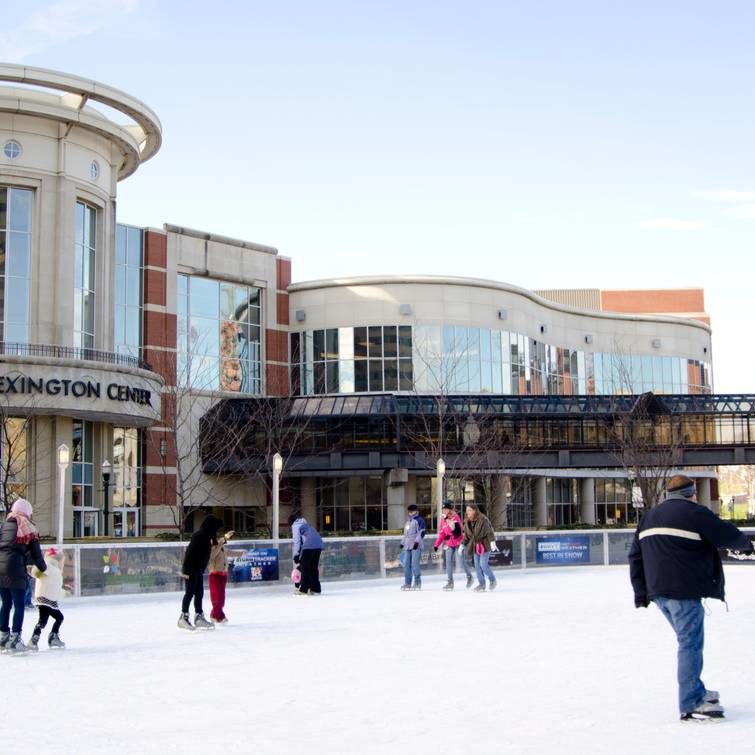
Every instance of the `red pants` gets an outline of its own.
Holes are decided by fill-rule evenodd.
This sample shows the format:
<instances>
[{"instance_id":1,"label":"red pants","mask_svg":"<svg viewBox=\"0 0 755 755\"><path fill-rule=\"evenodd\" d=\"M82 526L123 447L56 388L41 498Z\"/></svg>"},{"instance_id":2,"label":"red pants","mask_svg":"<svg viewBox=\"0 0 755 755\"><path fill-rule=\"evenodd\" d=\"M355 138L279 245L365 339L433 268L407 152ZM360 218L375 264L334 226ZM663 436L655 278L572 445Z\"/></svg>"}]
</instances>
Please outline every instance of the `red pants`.
<instances>
[{"instance_id":1,"label":"red pants","mask_svg":"<svg viewBox=\"0 0 755 755\"><path fill-rule=\"evenodd\" d=\"M209 575L209 588L212 607L210 617L219 621L221 621L226 618L223 609L225 602L225 595L227 579L227 573L223 572L211 572Z\"/></svg>"}]
</instances>

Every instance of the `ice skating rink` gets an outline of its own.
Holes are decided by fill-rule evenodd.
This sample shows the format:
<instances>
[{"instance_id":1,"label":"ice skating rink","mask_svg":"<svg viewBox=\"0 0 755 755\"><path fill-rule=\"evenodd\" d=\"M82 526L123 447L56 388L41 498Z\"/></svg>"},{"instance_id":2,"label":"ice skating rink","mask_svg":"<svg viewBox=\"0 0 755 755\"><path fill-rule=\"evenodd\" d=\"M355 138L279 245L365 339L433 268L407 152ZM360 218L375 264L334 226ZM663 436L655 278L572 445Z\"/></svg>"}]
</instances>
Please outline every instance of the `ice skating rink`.
<instances>
[{"instance_id":1,"label":"ice skating rink","mask_svg":"<svg viewBox=\"0 0 755 755\"><path fill-rule=\"evenodd\" d=\"M755 750L755 675L752 650L755 621L755 569L742 565L727 567L728 611L719 601L707 601L705 683L721 692L728 719L721 723L679 723L676 705L675 638L656 608L635 610L626 567L575 567L500 572L497 591L478 595L464 589L461 574L454 593L441 592L442 578L427 578L422 592L400 593L398 580L325 584L321 598L295 597L283 586L229 591L227 610L231 623L211 632L178 630L179 594L67 600L61 636L69 645L65 651L48 651L45 634L38 655L0 656L6 717L14 711L24 732L20 739L4 725L8 753L21 751L21 738L37 753L73 755L131 753L233 754L238 753L347 754L502 753L663 754L690 752L751 752ZM27 611L23 639L31 634L35 614Z\"/></svg>"}]
</instances>

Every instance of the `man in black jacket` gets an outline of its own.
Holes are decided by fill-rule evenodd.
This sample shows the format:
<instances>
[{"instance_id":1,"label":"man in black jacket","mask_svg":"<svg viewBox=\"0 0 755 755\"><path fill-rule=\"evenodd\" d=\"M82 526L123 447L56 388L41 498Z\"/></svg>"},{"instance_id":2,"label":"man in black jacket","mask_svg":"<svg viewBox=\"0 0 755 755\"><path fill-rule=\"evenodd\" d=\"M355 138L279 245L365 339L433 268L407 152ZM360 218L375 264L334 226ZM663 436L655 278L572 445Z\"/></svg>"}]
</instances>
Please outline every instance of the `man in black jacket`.
<instances>
[{"instance_id":1,"label":"man in black jacket","mask_svg":"<svg viewBox=\"0 0 755 755\"><path fill-rule=\"evenodd\" d=\"M700 677L703 665L704 611L700 599L710 597L724 601L724 574L718 548L727 548L748 552L753 550L752 540L733 525L720 519L712 511L696 502L696 487L694 481L685 475L674 475L667 486L668 497L645 514L638 525L628 557L636 607L647 607L653 600L674 629L678 642L678 667L679 707L682 721L723 718L718 692L706 689Z\"/></svg>"}]
</instances>

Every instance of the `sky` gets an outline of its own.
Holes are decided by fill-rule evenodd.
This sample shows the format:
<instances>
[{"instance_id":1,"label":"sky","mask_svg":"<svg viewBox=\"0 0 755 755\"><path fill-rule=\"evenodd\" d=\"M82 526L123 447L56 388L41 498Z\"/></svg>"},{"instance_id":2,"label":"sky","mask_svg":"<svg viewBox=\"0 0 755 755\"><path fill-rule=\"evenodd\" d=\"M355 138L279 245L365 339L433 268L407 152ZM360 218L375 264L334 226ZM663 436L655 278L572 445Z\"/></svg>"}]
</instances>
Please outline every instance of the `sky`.
<instances>
[{"instance_id":1,"label":"sky","mask_svg":"<svg viewBox=\"0 0 755 755\"><path fill-rule=\"evenodd\" d=\"M755 47L751 42L755 5L747 2L573 2L379 1L200 2L165 0L32 0L17 8L0 31L0 61L52 68L108 83L146 102L161 118L164 142L158 154L118 187L118 220L155 228L170 223L270 245L292 259L294 281L373 274L430 274L487 278L526 287L665 288L703 287L713 327L714 390L721 393L755 392L755 350L748 346L755 257L751 249L755 227L755 152L751 133L755 112Z\"/></svg>"}]
</instances>

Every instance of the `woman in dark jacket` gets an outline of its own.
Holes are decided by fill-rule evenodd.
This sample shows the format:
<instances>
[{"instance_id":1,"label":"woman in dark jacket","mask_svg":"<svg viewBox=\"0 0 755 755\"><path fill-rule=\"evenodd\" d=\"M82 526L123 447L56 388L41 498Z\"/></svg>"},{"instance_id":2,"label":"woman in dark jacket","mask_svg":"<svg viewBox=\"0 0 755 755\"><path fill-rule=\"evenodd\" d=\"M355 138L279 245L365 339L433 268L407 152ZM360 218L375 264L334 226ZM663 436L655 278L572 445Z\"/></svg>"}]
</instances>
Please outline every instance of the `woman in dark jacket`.
<instances>
[{"instance_id":1,"label":"woman in dark jacket","mask_svg":"<svg viewBox=\"0 0 755 755\"><path fill-rule=\"evenodd\" d=\"M177 624L179 628L191 630L197 628L214 629L214 625L203 616L202 604L204 587L203 582L203 576L210 559L212 543L218 530L222 525L221 519L209 514L202 522L198 531L193 534L186 550L183 562L181 575L186 582L181 611ZM195 621L193 626L190 621L188 612L193 597L195 612Z\"/></svg>"},{"instance_id":2,"label":"woman in dark jacket","mask_svg":"<svg viewBox=\"0 0 755 755\"><path fill-rule=\"evenodd\" d=\"M0 528L0 596L2 600L2 607L0 611L0 647L7 652L23 652L27 649L21 638L21 634L24 615L24 596L27 585L27 562L32 561L42 573L47 569L40 546L38 529L32 522L32 507L29 501L20 498L15 501L7 518ZM12 632L9 627L11 607L13 607Z\"/></svg>"}]
</instances>

